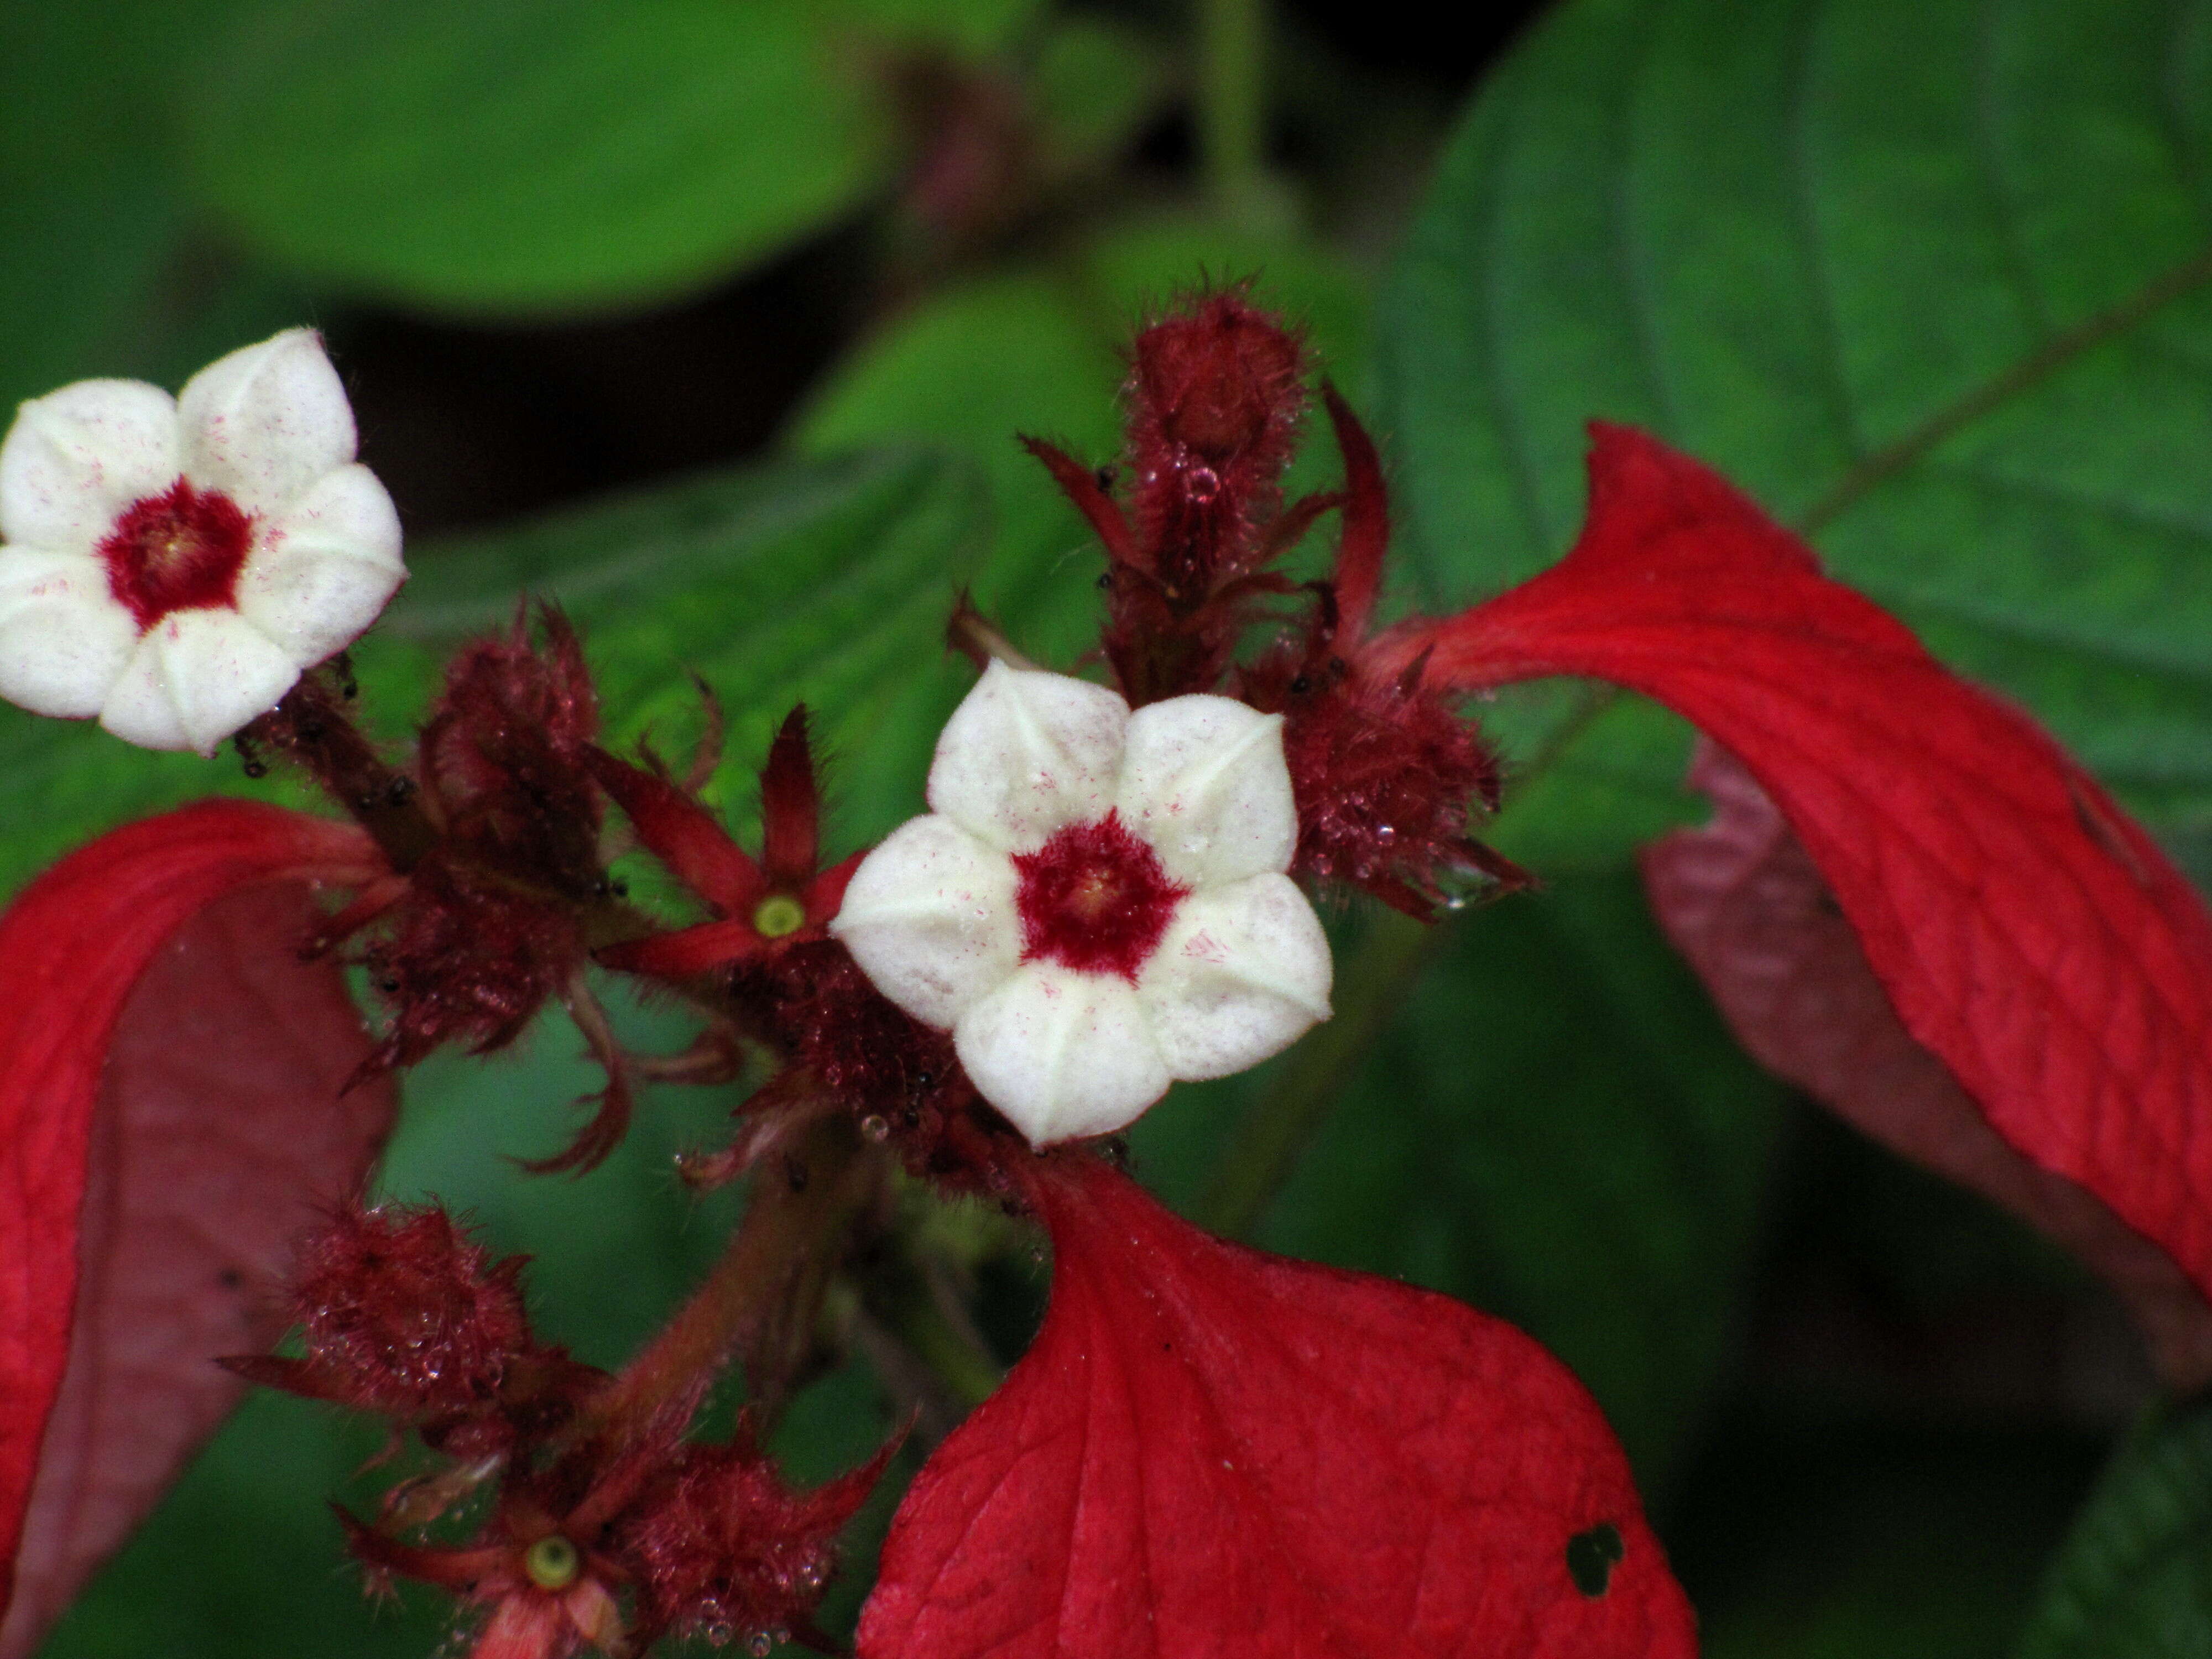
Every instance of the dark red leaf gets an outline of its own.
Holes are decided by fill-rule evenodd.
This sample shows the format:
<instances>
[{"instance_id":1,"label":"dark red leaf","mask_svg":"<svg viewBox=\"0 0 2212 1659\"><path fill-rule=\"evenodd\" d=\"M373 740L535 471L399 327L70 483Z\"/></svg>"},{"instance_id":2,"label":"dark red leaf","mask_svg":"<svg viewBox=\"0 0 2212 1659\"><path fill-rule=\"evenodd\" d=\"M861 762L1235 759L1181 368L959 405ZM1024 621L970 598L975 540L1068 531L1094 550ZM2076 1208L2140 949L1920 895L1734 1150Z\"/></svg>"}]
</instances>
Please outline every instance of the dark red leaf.
<instances>
[{"instance_id":1,"label":"dark red leaf","mask_svg":"<svg viewBox=\"0 0 2212 1659\"><path fill-rule=\"evenodd\" d=\"M1595 427L1589 521L1571 556L1530 582L1458 617L1397 629L1374 647L1384 667L1429 651L1431 678L1468 689L1555 673L1595 676L1646 693L1691 719L1745 763L1802 842L1911 1036L1941 1057L2001 1137L2039 1165L2079 1182L2168 1252L2202 1290L2212 1285L2212 922L2194 891L2145 834L2031 720L1936 663L1895 618L1820 574L1809 550L1711 471L1630 429Z\"/></svg>"},{"instance_id":2,"label":"dark red leaf","mask_svg":"<svg viewBox=\"0 0 2212 1659\"><path fill-rule=\"evenodd\" d=\"M246 802L210 802L125 827L70 856L29 886L0 921L0 1556L14 1589L0 1653L25 1654L77 1584L147 1510L242 1386L209 1363L214 1356L265 1344L271 1333L252 1315L273 1301L289 1240L310 1212L360 1177L390 1115L391 1093L379 1086L339 1102L337 1089L369 1048L336 965L301 963L296 948L317 919L301 878L359 882L378 867L368 839L349 828Z\"/></svg>"},{"instance_id":3,"label":"dark red leaf","mask_svg":"<svg viewBox=\"0 0 2212 1659\"><path fill-rule=\"evenodd\" d=\"M2143 1329L2161 1377L2179 1393L2212 1382L2212 1309L2166 1253L2130 1228L2090 1192L2031 1163L1996 1136L1939 1059L1906 1034L1809 857L1757 783L1724 750L1701 744L1689 781L1712 798L1717 812L1708 827L1674 833L1646 850L1642 863L1655 910L1669 936L1701 975L1747 1049L1772 1071L1814 1095L1882 1144L2008 1206L2074 1250L2110 1279Z\"/></svg>"},{"instance_id":4,"label":"dark red leaf","mask_svg":"<svg viewBox=\"0 0 2212 1659\"><path fill-rule=\"evenodd\" d=\"M1274 1257L1216 1239L1184 1224L1104 1164L1067 1158L1036 1166L1035 1194L1054 1240L1054 1282L1044 1329L1002 1388L945 1443L921 1474L894 1522L859 1637L862 1659L1273 1659L1449 1655L1483 1659L1678 1659L1694 1651L1692 1615L1642 1517L1626 1462L1593 1401L1563 1367L1516 1330L1444 1297L1386 1280Z\"/></svg>"}]
</instances>

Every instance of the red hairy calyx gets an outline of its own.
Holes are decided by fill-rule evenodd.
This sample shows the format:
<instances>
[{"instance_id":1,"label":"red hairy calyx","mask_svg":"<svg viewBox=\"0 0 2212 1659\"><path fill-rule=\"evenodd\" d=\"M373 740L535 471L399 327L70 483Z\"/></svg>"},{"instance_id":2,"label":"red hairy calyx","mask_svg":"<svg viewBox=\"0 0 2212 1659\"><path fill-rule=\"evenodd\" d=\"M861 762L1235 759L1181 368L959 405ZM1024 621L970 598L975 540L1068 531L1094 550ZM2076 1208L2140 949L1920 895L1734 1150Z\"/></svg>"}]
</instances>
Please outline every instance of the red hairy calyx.
<instances>
[{"instance_id":1,"label":"red hairy calyx","mask_svg":"<svg viewBox=\"0 0 2212 1659\"><path fill-rule=\"evenodd\" d=\"M128 609L143 633L174 611L234 605L237 580L250 549L253 519L228 496L217 491L200 492L181 477L167 493L137 500L122 515L96 550L107 568L112 593Z\"/></svg>"},{"instance_id":2,"label":"red hairy calyx","mask_svg":"<svg viewBox=\"0 0 2212 1659\"><path fill-rule=\"evenodd\" d=\"M1116 975L1133 983L1188 889L1170 881L1152 847L1129 832L1115 811L1100 821L1064 827L1035 854L1013 855L1019 878L1017 903L1024 933L1024 960L1048 960L1079 971Z\"/></svg>"}]
</instances>

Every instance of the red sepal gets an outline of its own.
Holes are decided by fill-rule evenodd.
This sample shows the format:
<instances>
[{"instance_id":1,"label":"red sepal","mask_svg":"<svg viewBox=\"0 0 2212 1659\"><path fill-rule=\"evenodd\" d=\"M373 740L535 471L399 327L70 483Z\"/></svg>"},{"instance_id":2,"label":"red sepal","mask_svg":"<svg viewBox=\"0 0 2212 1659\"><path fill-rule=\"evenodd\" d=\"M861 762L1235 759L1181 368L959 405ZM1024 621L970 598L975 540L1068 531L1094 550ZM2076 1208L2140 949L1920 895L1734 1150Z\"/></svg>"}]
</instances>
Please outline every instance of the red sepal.
<instances>
[{"instance_id":1,"label":"red sepal","mask_svg":"<svg viewBox=\"0 0 2212 1659\"><path fill-rule=\"evenodd\" d=\"M586 763L594 778L630 820L642 843L690 890L708 904L719 917L749 917L768 890L768 881L759 866L735 843L717 817L670 780L629 763L594 745L584 750Z\"/></svg>"},{"instance_id":2,"label":"red sepal","mask_svg":"<svg viewBox=\"0 0 2212 1659\"><path fill-rule=\"evenodd\" d=\"M1064 451L1041 440L1024 436L1019 441L1046 468L1069 500L1085 515L1111 559L1149 576L1156 574L1153 559L1139 543L1119 504L1100 486L1096 473Z\"/></svg>"},{"instance_id":3,"label":"red sepal","mask_svg":"<svg viewBox=\"0 0 2212 1659\"><path fill-rule=\"evenodd\" d=\"M773 740L760 777L763 837L762 866L771 885L790 888L802 885L814 877L819 860L820 800L811 755L807 712L803 703L793 708Z\"/></svg>"},{"instance_id":4,"label":"red sepal","mask_svg":"<svg viewBox=\"0 0 2212 1659\"><path fill-rule=\"evenodd\" d=\"M1595 426L1589 523L1570 557L1520 587L1458 617L1400 629L1383 643L1401 662L1431 650L1430 677L1468 689L1548 674L1591 675L1643 691L1686 716L1743 762L1803 842L1912 1038L1938 1054L2004 1139L2039 1164L2083 1185L2173 1256L2203 1291L2212 1285L2212 918L2160 849L2054 742L2021 714L1947 672L1894 617L1820 574L1812 552L1715 474L1639 433Z\"/></svg>"},{"instance_id":5,"label":"red sepal","mask_svg":"<svg viewBox=\"0 0 2212 1659\"><path fill-rule=\"evenodd\" d=\"M1364 638L1377 592L1389 538L1388 500L1380 458L1371 438L1333 384L1323 384L1323 398L1345 469L1340 548L1332 579L1337 611L1336 631L1354 642Z\"/></svg>"},{"instance_id":6,"label":"red sepal","mask_svg":"<svg viewBox=\"0 0 2212 1659\"><path fill-rule=\"evenodd\" d=\"M127 1180L106 1200L118 1213L86 1214L88 1179L111 1180L112 1146L93 1157L92 1125L126 1002L163 949L209 906L240 889L289 878L360 883L382 870L371 842L356 829L257 804L213 800L124 827L69 856L32 883L0 919L0 1182L9 1196L0 1210L0 1602L12 1591L26 1512L41 1471L41 1449L71 1352L83 1231L97 1224L111 1255L131 1245L133 1189ZM179 1065L221 1074L209 1045L237 1054L240 1019L283 1022L268 1009L233 1006L237 996L276 994L198 958L143 1016L146 1053L128 1074L148 1079L167 1115L149 1133L220 1161L216 1125L200 1143L178 1134L173 1109L191 1102ZM245 1090L273 1090L281 1052L294 1054L299 1090L317 1062L326 1071L330 1115L345 1070L368 1047L334 966L301 967L296 939L274 937L264 921L251 938L276 967L317 981L299 997L334 995L359 1044L351 1056L312 1019L304 1053L279 1030ZM266 1205L284 1207L277 1254L302 1195L270 1186ZM117 1138L132 1134L137 1097L109 1103ZM174 1240L146 1260L177 1267L199 1260ZM219 1083L197 1099L210 1114L246 1109L240 1100L216 1096ZM281 910L304 938L313 912L296 902ZM259 1236L260 1219L232 1213L228 1225ZM347 1173L325 1171L333 1188L356 1176L361 1151ZM146 1414L149 1397L109 1408ZM194 1177L210 1193L221 1184L204 1168ZM168 1293L176 1314L188 1290L180 1284ZM248 946L216 940L214 948L235 954ZM146 1352L139 1363L183 1364ZM240 1346L234 1334L210 1352ZM375 1116L367 1099L350 1109Z\"/></svg>"},{"instance_id":7,"label":"red sepal","mask_svg":"<svg viewBox=\"0 0 2212 1659\"><path fill-rule=\"evenodd\" d=\"M1641 1515L1626 1461L1594 1403L1566 1370L1518 1331L1447 1298L1393 1282L1274 1257L1215 1239L1180 1221L1107 1164L1074 1158L1031 1166L1033 1197L1051 1231L1056 1261L1044 1329L1003 1387L943 1444L918 1477L894 1522L858 1638L861 1659L1086 1659L1481 1655L1509 1659L1685 1659L1695 1650L1692 1614Z\"/></svg>"}]
</instances>

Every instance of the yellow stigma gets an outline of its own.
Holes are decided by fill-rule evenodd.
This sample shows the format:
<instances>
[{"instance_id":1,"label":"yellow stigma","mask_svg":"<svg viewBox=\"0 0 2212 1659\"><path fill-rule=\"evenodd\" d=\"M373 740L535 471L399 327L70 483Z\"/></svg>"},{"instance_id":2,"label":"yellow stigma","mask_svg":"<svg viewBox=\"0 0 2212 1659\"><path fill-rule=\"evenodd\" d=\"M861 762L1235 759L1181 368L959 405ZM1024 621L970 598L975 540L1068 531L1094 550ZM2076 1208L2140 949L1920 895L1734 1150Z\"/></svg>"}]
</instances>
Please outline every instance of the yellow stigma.
<instances>
[{"instance_id":1,"label":"yellow stigma","mask_svg":"<svg viewBox=\"0 0 2212 1659\"><path fill-rule=\"evenodd\" d=\"M766 939L777 939L787 936L799 929L806 921L805 908L799 899L787 894L774 894L763 900L757 908L752 919L755 930Z\"/></svg>"},{"instance_id":2,"label":"yellow stigma","mask_svg":"<svg viewBox=\"0 0 2212 1659\"><path fill-rule=\"evenodd\" d=\"M529 1547L525 1556L526 1571L532 1583L544 1590L556 1591L566 1588L576 1578L581 1566L580 1558L575 1545L563 1534L553 1534L542 1537Z\"/></svg>"}]
</instances>

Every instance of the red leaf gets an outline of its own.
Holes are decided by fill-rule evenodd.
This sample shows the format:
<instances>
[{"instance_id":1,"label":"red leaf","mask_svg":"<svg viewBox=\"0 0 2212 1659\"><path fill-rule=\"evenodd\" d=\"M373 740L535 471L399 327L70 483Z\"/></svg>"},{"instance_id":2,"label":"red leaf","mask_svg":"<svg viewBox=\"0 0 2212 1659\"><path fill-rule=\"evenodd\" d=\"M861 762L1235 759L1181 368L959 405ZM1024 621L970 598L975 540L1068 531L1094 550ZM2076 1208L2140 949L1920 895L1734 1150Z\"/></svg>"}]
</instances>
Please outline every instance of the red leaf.
<instances>
[{"instance_id":1,"label":"red leaf","mask_svg":"<svg viewBox=\"0 0 2212 1659\"><path fill-rule=\"evenodd\" d=\"M1674 1659L1694 1652L1692 1615L1642 1517L1625 1460L1594 1403L1564 1368L1516 1330L1444 1297L1392 1282L1274 1257L1215 1239L1184 1224L1108 1166L1083 1159L1038 1165L1034 1188L1056 1249L1052 1300L1042 1333L1003 1387L945 1442L921 1472L894 1522L859 1637L864 1659L1168 1659L1459 1655L1476 1659Z\"/></svg>"},{"instance_id":2,"label":"red leaf","mask_svg":"<svg viewBox=\"0 0 2212 1659\"><path fill-rule=\"evenodd\" d=\"M1675 833L1645 850L1642 863L1655 911L1674 942L1700 975L1747 1049L1770 1069L1820 1099L1876 1140L2007 1206L2065 1244L2104 1274L2136 1316L2163 1380L2183 1394L2212 1382L2212 1310L2165 1252L2131 1229L2087 1190L2034 1165L1996 1136L1939 1059L1909 1036L1883 994L1849 925L1833 905L1813 862L1759 786L1725 750L1703 744L1688 777L1717 804L1709 826Z\"/></svg>"},{"instance_id":3,"label":"red leaf","mask_svg":"<svg viewBox=\"0 0 2212 1659\"><path fill-rule=\"evenodd\" d=\"M2039 1165L2079 1182L2168 1252L2202 1290L2212 1285L2212 922L2194 891L2143 832L2031 720L1936 664L1894 617L1819 573L1811 552L1716 475L1635 431L1595 427L1589 522L1571 556L1525 585L1455 618L1399 629L1376 647L1386 665L1432 649L1431 676L1467 689L1553 673L1596 676L1644 692L1688 717L1741 760L1778 805L1819 869L1907 1030L1942 1060L2001 1136Z\"/></svg>"},{"instance_id":4,"label":"red leaf","mask_svg":"<svg viewBox=\"0 0 2212 1659\"><path fill-rule=\"evenodd\" d=\"M315 920L297 877L357 882L377 867L368 840L349 828L250 803L210 802L128 826L70 855L30 885L0 922L0 1559L17 1594L0 1639L0 1654L23 1654L90 1568L117 1544L235 1396L238 1385L205 1361L262 1343L241 1322L263 1301L310 1198L328 1199L360 1175L389 1116L386 1091L337 1103L337 1089L369 1047L334 964L301 965L295 949Z\"/></svg>"}]
</instances>

